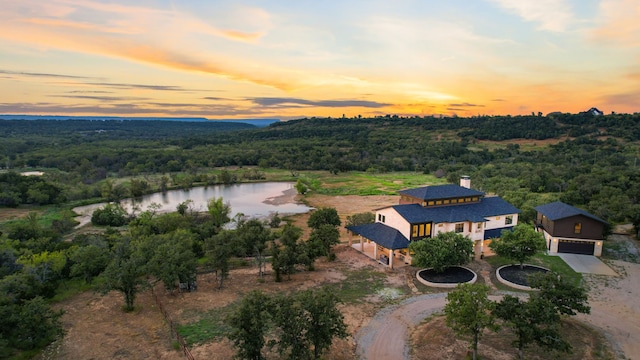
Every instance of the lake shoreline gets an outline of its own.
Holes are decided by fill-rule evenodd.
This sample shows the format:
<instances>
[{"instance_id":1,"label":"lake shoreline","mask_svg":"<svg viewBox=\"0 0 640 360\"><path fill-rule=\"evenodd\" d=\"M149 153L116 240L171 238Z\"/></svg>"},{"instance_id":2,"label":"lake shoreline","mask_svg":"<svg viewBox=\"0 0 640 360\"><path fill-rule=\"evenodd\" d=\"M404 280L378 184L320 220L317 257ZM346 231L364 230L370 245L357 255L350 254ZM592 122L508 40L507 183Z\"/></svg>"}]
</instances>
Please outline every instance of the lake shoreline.
<instances>
[{"instance_id":1,"label":"lake shoreline","mask_svg":"<svg viewBox=\"0 0 640 360\"><path fill-rule=\"evenodd\" d=\"M219 185L191 188L187 190L172 190L162 193L154 193L143 196L142 201L134 199L124 199L121 203L127 212L136 213L147 207L141 204L145 201L162 206L155 211L159 213L166 213L175 211L177 205L187 200L193 200L191 204L193 210L197 212L206 211L206 202L212 198L221 197L230 203L233 213L242 213L250 217L267 218L273 213L290 215L312 210L307 205L299 201L297 191L291 183L279 182L266 182L262 183L242 183L231 185ZM76 207L72 209L78 215L74 218L79 223L75 228L79 228L90 223L93 212L97 209L102 207L107 203L96 203L89 205Z\"/></svg>"},{"instance_id":2,"label":"lake shoreline","mask_svg":"<svg viewBox=\"0 0 640 360\"><path fill-rule=\"evenodd\" d=\"M263 203L271 205L281 205L291 203L298 203L296 199L298 194L296 188L292 188L283 191L281 195L270 197L264 200Z\"/></svg>"}]
</instances>

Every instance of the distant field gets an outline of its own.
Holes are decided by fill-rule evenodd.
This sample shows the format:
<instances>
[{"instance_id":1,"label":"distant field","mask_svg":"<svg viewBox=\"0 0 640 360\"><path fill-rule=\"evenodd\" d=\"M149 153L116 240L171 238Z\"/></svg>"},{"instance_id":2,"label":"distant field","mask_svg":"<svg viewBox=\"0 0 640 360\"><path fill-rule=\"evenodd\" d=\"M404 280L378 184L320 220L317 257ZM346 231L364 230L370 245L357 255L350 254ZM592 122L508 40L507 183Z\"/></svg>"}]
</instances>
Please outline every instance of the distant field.
<instances>
[{"instance_id":1,"label":"distant field","mask_svg":"<svg viewBox=\"0 0 640 360\"><path fill-rule=\"evenodd\" d=\"M511 139L507 141L501 141L479 140L478 139L477 144L481 145L489 150L493 150L497 148L505 148L509 144L515 144L519 145L521 150L527 151L532 150L539 150L550 145L554 145L566 140L566 138L551 138L549 139L540 140L532 139Z\"/></svg>"},{"instance_id":2,"label":"distant field","mask_svg":"<svg viewBox=\"0 0 640 360\"><path fill-rule=\"evenodd\" d=\"M13 220L21 218L26 216L29 212L33 211L37 211L37 209L31 208L0 208L0 223L2 223L9 220Z\"/></svg>"}]
</instances>

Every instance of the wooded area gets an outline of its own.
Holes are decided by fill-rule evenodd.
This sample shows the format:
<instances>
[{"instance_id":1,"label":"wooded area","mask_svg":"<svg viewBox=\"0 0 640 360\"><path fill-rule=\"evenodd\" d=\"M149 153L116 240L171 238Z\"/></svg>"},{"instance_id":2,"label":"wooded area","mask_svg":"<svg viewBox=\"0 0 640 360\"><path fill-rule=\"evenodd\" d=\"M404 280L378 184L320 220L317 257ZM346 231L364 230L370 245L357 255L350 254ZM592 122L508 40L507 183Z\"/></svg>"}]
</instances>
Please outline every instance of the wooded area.
<instances>
[{"instance_id":1,"label":"wooded area","mask_svg":"<svg viewBox=\"0 0 640 360\"><path fill-rule=\"evenodd\" d=\"M640 227L639 115L617 114L595 116L590 113L463 118L387 116L367 119L305 119L276 123L261 129L247 124L114 121L44 120L18 121L0 120L0 165L0 206L50 210L42 216L33 211L26 218L0 223L0 314L0 353L16 353L40 348L61 333L60 314L50 310L45 300L54 296L60 283L79 280L87 286L123 292L126 310L133 310L135 295L149 284L141 278L151 276L171 291L181 284L191 287L199 258L216 273L222 288L231 257L256 257L261 269L266 254L271 256L276 278L282 281L298 268L312 269L315 257L336 258L331 248L338 242L340 221L334 209L318 209L307 226L313 230L305 243L299 242L302 231L287 225L279 229L280 218L270 224L244 219L230 219L222 199L212 199L207 214L197 214L185 203L169 214L156 214L152 208L133 217L113 205L94 213L94 224L114 226L129 225L126 231L107 228L102 235L77 235L71 243L62 240L74 226L71 204L116 200L171 188L262 180L269 169L288 170L299 192L319 191L318 185L299 175L305 171L325 171L332 174L355 171L379 174L393 171L427 174L456 183L461 175L470 175L473 188L499 195L523 211L520 222L534 221L534 207L557 199L584 209L612 223L631 222ZM43 171L42 176L21 176L19 171ZM237 225L233 231L222 227L231 220ZM22 318L33 315L43 320L23 322ZM523 144L522 139L536 140Z\"/></svg>"},{"instance_id":2,"label":"wooded area","mask_svg":"<svg viewBox=\"0 0 640 360\"><path fill-rule=\"evenodd\" d=\"M0 143L0 156L5 169L44 169L47 190L33 190L31 195L10 188L6 180L0 191L0 205L14 206L18 203L55 203L65 199L72 201L97 198L134 196L170 187L189 187L195 184L231 183L244 180L235 174L211 175L210 169L221 167L250 167L288 169L294 174L306 170L324 170L333 172L364 171L379 173L394 171L410 171L443 176L455 183L460 173L471 176L475 188L501 196L523 210L525 220L532 220L534 206L548 201L559 200L583 208L604 219L613 222L631 221L638 224L640 216L640 185L638 167L640 131L640 114L615 114L596 116L589 113L571 114L554 113L547 116L412 117L389 116L374 118L314 118L275 123L264 129L245 124L211 123L180 123L168 121L38 121L0 121L0 129L5 135ZM164 174L163 182L156 184L145 183L141 180L129 189L115 186L107 180L127 176L138 177L151 174ZM254 171L241 174L248 180L260 179L260 173ZM533 145L519 146L521 139L541 140ZM57 196L51 186L62 191ZM45 200L42 192L48 192L49 198Z\"/></svg>"}]
</instances>

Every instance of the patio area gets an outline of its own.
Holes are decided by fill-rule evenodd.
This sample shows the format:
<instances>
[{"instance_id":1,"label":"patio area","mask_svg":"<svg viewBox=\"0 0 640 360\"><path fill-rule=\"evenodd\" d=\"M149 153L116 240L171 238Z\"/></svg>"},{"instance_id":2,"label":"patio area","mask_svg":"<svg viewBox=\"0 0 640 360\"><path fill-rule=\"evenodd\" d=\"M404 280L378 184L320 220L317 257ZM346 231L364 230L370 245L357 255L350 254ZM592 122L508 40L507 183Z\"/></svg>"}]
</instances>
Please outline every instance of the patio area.
<instances>
[{"instance_id":1,"label":"patio area","mask_svg":"<svg viewBox=\"0 0 640 360\"><path fill-rule=\"evenodd\" d=\"M353 242L351 246L354 249L377 262L382 265L394 268L395 269L405 267L410 265L405 262L405 257L397 250L394 251L394 255L393 260L387 259L389 255L389 249L384 248L376 244L376 243L365 240L362 243L358 242Z\"/></svg>"}]
</instances>

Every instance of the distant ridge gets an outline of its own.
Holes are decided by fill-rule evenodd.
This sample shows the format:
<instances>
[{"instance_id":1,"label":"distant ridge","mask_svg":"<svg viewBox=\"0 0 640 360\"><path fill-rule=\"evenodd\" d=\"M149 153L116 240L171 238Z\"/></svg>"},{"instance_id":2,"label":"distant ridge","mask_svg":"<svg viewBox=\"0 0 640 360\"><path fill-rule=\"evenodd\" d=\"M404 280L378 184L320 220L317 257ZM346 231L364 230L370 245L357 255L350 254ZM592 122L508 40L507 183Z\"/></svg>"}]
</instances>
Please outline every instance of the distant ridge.
<instances>
[{"instance_id":1,"label":"distant ridge","mask_svg":"<svg viewBox=\"0 0 640 360\"><path fill-rule=\"evenodd\" d=\"M281 119L212 119L193 117L130 117L108 116L81 116L59 115L34 115L12 114L0 114L0 120L54 120L58 121L71 120L104 121L165 121L188 122L224 122L245 123L253 125L257 127L265 127L275 122L279 122Z\"/></svg>"}]
</instances>

